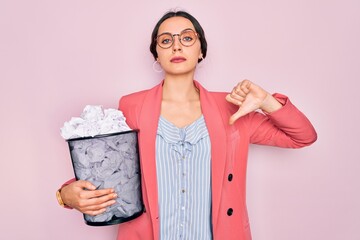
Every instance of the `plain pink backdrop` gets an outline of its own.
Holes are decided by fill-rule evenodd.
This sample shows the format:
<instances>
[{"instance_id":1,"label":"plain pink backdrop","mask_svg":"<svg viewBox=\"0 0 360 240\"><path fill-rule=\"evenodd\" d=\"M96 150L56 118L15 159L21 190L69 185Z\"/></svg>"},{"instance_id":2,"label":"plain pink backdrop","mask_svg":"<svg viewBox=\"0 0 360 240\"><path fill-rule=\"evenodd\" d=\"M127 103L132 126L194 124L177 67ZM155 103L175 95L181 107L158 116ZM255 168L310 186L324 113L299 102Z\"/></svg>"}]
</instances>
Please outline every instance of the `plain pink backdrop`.
<instances>
[{"instance_id":1,"label":"plain pink backdrop","mask_svg":"<svg viewBox=\"0 0 360 240\"><path fill-rule=\"evenodd\" d=\"M63 181L73 177L71 162L66 142L59 136L59 129L70 117L79 115L86 104L95 104L116 108L119 96L153 86L161 80L162 75L152 70L153 59L148 49L152 28L163 13L172 8L184 9L193 14L204 27L209 45L207 58L199 67L195 78L210 90L229 91L239 81L245 78L252 80L270 92L280 92L289 95L294 103L307 115L318 131L319 139L313 146L298 150L292 150L259 146L251 146L248 170L248 207L254 240L360 240L360 165L359 142L360 34L360 2L356 0L345 0L199 1L126 1L64 0L60 1L38 0L0 0L0 83L1 211L0 238L19 240L106 239L115 240L117 226L103 227L90 227L84 224L81 213L60 208L55 200L55 191Z\"/></svg>"}]
</instances>

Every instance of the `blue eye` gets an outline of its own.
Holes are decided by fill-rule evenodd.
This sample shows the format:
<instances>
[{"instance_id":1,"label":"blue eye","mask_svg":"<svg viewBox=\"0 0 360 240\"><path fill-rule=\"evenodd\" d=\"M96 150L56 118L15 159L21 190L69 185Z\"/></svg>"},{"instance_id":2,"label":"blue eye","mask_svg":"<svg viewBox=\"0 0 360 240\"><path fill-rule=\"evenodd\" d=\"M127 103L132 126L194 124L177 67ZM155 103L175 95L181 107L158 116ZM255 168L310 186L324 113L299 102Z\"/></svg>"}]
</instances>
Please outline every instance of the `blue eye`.
<instances>
[{"instance_id":1,"label":"blue eye","mask_svg":"<svg viewBox=\"0 0 360 240\"><path fill-rule=\"evenodd\" d=\"M186 30L182 32L180 36L181 37L181 41L184 43L188 44L192 44L196 39L196 33L194 31L190 30Z\"/></svg>"},{"instance_id":2,"label":"blue eye","mask_svg":"<svg viewBox=\"0 0 360 240\"><path fill-rule=\"evenodd\" d=\"M170 39L162 39L161 43L164 44L171 44L172 40Z\"/></svg>"},{"instance_id":3,"label":"blue eye","mask_svg":"<svg viewBox=\"0 0 360 240\"><path fill-rule=\"evenodd\" d=\"M185 36L183 39L183 41L185 41L189 42L193 40L193 38L189 36Z\"/></svg>"}]
</instances>

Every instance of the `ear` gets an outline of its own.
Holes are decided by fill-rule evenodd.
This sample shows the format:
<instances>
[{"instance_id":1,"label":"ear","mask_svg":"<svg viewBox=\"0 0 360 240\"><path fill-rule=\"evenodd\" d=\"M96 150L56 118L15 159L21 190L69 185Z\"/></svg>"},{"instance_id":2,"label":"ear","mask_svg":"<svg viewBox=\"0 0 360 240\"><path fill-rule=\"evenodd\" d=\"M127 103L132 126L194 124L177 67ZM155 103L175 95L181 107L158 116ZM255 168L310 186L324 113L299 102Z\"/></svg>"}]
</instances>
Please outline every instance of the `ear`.
<instances>
[{"instance_id":1,"label":"ear","mask_svg":"<svg viewBox=\"0 0 360 240\"><path fill-rule=\"evenodd\" d=\"M203 59L203 54L201 52L198 58L199 59Z\"/></svg>"}]
</instances>

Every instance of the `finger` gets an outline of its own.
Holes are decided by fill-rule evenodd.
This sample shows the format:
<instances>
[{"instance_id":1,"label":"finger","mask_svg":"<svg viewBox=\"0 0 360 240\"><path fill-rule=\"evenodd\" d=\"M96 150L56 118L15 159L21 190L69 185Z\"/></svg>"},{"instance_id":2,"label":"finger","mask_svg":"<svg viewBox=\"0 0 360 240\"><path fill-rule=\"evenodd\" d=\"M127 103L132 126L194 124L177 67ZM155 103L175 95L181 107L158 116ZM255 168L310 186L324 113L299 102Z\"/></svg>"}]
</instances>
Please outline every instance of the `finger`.
<instances>
[{"instance_id":1,"label":"finger","mask_svg":"<svg viewBox=\"0 0 360 240\"><path fill-rule=\"evenodd\" d=\"M82 199L87 199L98 198L102 196L110 195L114 195L114 189L108 188L107 189L91 190L93 191L86 190L82 191L79 193L79 197Z\"/></svg>"},{"instance_id":2,"label":"finger","mask_svg":"<svg viewBox=\"0 0 360 240\"><path fill-rule=\"evenodd\" d=\"M240 92L243 94L245 94L245 96L250 92L251 82L249 80L245 80L241 82L240 87Z\"/></svg>"},{"instance_id":3,"label":"finger","mask_svg":"<svg viewBox=\"0 0 360 240\"><path fill-rule=\"evenodd\" d=\"M93 191L91 191L91 193L93 196L94 197L99 197L104 195L113 194L114 194L114 189L110 188L105 188L107 189L101 189Z\"/></svg>"},{"instance_id":4,"label":"finger","mask_svg":"<svg viewBox=\"0 0 360 240\"><path fill-rule=\"evenodd\" d=\"M112 200L107 201L103 203L96 205L89 206L89 209L92 210L97 210L108 207L116 203L116 200L112 199Z\"/></svg>"},{"instance_id":5,"label":"finger","mask_svg":"<svg viewBox=\"0 0 360 240\"><path fill-rule=\"evenodd\" d=\"M112 202L111 202L107 204L106 203L113 200L117 198L117 195L113 193L114 194L110 194L100 197L96 197L88 199L84 199L80 200L79 205L80 208L84 210L85 209L98 209L101 207L107 206L112 204ZM96 207L97 206L99 207Z\"/></svg>"},{"instance_id":6,"label":"finger","mask_svg":"<svg viewBox=\"0 0 360 240\"><path fill-rule=\"evenodd\" d=\"M100 204L84 206L81 206L81 208L83 212L86 211L96 211L101 209L106 208L116 203L116 200L110 200L105 202L104 202Z\"/></svg>"},{"instance_id":7,"label":"finger","mask_svg":"<svg viewBox=\"0 0 360 240\"><path fill-rule=\"evenodd\" d=\"M235 98L230 94L227 94L225 98L228 102L232 103L232 104L240 106L242 103L243 102Z\"/></svg>"},{"instance_id":8,"label":"finger","mask_svg":"<svg viewBox=\"0 0 360 240\"><path fill-rule=\"evenodd\" d=\"M237 84L238 85L234 87L233 92L237 95L244 97L249 93L249 89L251 85L251 82L247 80L245 80L241 82Z\"/></svg>"},{"instance_id":9,"label":"finger","mask_svg":"<svg viewBox=\"0 0 360 240\"><path fill-rule=\"evenodd\" d=\"M83 199L79 200L78 207L78 209L82 212L90 210L97 210L111 205L115 203L115 198L118 196L115 194L110 194L108 195L96 198L87 199Z\"/></svg>"},{"instance_id":10,"label":"finger","mask_svg":"<svg viewBox=\"0 0 360 240\"><path fill-rule=\"evenodd\" d=\"M232 98L242 102L243 100L244 102L245 97L244 93L241 93L239 94L233 90L230 94L230 95Z\"/></svg>"},{"instance_id":11,"label":"finger","mask_svg":"<svg viewBox=\"0 0 360 240\"><path fill-rule=\"evenodd\" d=\"M89 215L93 216L101 214L105 212L106 210L106 208L104 208L97 210L93 210L83 211L83 213Z\"/></svg>"},{"instance_id":12,"label":"finger","mask_svg":"<svg viewBox=\"0 0 360 240\"><path fill-rule=\"evenodd\" d=\"M88 200L89 204L92 205L100 205L108 201L113 200L117 198L117 194L115 193L111 193L113 194L109 194L99 197L92 198Z\"/></svg>"}]
</instances>

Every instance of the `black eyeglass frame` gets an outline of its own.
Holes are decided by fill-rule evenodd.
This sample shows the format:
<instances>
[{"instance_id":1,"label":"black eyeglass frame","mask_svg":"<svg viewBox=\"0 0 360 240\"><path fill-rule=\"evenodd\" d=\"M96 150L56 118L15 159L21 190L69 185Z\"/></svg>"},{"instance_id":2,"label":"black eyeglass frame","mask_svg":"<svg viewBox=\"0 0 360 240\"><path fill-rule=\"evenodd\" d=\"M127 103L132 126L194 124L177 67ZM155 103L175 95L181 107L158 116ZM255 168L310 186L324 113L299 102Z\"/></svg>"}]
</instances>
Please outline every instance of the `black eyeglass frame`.
<instances>
[{"instance_id":1,"label":"black eyeglass frame","mask_svg":"<svg viewBox=\"0 0 360 240\"><path fill-rule=\"evenodd\" d=\"M182 30L180 33L174 34L167 32L165 32L159 35L155 38L155 40L158 46L163 49L167 49L172 47L175 41L174 37L177 36L178 36L178 39L182 46L183 45L185 47L190 47L194 45L198 38L200 38L199 34L197 32L190 28L189 28ZM184 45L180 37L183 33L188 32L190 32L189 31L194 33L194 34L196 38L194 42L190 45ZM158 39L160 37L164 35L168 35L171 36L172 41L171 45L168 46L170 47L163 47L159 44Z\"/></svg>"}]
</instances>

